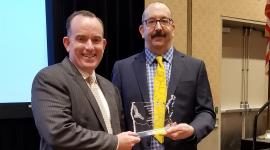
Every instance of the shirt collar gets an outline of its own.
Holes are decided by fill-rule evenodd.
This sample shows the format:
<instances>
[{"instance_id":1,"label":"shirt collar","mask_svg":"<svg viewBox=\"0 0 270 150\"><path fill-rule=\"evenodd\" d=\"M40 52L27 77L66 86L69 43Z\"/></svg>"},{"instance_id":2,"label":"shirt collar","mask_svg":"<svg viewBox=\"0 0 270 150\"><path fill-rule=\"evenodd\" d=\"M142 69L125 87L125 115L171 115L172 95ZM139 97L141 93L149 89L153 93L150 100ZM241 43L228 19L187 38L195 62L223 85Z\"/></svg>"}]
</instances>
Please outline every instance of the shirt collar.
<instances>
[{"instance_id":1,"label":"shirt collar","mask_svg":"<svg viewBox=\"0 0 270 150\"><path fill-rule=\"evenodd\" d=\"M146 59L146 63L150 64L150 65L154 62L157 55L153 54L150 49L146 48L145 49ZM173 53L173 47L171 47L163 56L162 54L163 59L170 64L172 63Z\"/></svg>"},{"instance_id":2,"label":"shirt collar","mask_svg":"<svg viewBox=\"0 0 270 150\"><path fill-rule=\"evenodd\" d=\"M83 71L78 68L77 67L78 70L81 74L84 80L89 80L87 79L91 76L90 81L90 83L95 82L97 82L96 77L95 71L94 69L91 75L90 74L88 73Z\"/></svg>"}]
</instances>

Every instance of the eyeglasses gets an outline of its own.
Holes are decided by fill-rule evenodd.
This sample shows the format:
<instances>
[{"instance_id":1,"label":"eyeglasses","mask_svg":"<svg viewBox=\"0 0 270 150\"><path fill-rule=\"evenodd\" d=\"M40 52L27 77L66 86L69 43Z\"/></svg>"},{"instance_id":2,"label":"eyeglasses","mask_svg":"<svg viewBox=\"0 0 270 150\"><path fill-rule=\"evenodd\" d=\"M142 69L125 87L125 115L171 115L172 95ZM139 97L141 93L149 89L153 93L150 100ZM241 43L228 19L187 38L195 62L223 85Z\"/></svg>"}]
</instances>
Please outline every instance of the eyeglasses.
<instances>
[{"instance_id":1,"label":"eyeglasses","mask_svg":"<svg viewBox=\"0 0 270 150\"><path fill-rule=\"evenodd\" d=\"M146 26L151 27L155 27L158 21L160 24L160 25L164 26L168 26L172 24L173 22L174 21L170 18L165 18L159 19L149 18L151 19L147 19L143 21L146 25Z\"/></svg>"}]
</instances>

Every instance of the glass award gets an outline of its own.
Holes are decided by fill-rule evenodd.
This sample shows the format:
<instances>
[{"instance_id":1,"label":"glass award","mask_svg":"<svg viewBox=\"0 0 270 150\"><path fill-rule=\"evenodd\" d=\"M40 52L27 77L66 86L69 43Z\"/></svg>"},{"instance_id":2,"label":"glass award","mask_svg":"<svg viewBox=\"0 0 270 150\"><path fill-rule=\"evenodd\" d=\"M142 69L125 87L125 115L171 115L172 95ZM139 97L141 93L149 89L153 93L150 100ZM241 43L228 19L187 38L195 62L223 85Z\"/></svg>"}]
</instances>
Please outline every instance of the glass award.
<instances>
[{"instance_id":1,"label":"glass award","mask_svg":"<svg viewBox=\"0 0 270 150\"><path fill-rule=\"evenodd\" d=\"M172 97L168 100L166 104L161 104L164 105L165 105L166 110L165 113L165 124L163 128L154 129L153 122L153 110L154 103L152 102L132 102L130 113L132 119L133 127L133 131L137 133L140 137L143 137L158 134L163 134L169 127L172 123L172 117L174 110L175 96L173 95L170 96Z\"/></svg>"}]
</instances>

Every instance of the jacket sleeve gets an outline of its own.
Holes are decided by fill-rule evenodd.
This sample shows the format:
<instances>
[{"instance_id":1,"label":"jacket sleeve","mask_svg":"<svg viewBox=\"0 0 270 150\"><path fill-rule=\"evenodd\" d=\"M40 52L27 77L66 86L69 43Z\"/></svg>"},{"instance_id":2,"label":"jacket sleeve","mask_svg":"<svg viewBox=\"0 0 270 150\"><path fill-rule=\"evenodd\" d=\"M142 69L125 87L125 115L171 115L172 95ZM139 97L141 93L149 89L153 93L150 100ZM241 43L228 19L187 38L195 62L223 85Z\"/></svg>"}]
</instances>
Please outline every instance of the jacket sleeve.
<instances>
[{"instance_id":1,"label":"jacket sleeve","mask_svg":"<svg viewBox=\"0 0 270 150\"><path fill-rule=\"evenodd\" d=\"M204 137L210 133L213 129L215 124L215 114L213 110L213 101L209 83L205 66L205 64L201 61L197 78L196 94L195 99L196 97L195 115L196 114L194 119L190 124L194 127L196 135L197 141L198 143Z\"/></svg>"}]
</instances>

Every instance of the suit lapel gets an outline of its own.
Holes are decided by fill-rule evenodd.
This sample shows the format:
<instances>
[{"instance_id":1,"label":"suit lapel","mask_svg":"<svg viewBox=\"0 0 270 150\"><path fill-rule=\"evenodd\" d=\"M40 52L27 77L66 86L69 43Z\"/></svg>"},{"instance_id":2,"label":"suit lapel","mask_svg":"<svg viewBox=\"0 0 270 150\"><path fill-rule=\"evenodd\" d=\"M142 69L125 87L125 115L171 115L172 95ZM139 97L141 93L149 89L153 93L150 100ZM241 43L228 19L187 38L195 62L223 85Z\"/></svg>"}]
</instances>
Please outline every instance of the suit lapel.
<instances>
[{"instance_id":1,"label":"suit lapel","mask_svg":"<svg viewBox=\"0 0 270 150\"><path fill-rule=\"evenodd\" d=\"M181 77L181 75L185 67L184 58L183 60L184 56L184 55L176 50L174 48L174 51L172 63L171 73L170 80L169 84L168 91L167 99L170 99L172 94L174 94L178 83Z\"/></svg>"},{"instance_id":2,"label":"suit lapel","mask_svg":"<svg viewBox=\"0 0 270 150\"><path fill-rule=\"evenodd\" d=\"M112 87L106 84L108 83L104 82L104 79L103 79L96 74L97 80L97 81L108 104L109 109L111 118L111 123L113 131L113 133L116 133L121 131L117 131L115 130L119 129L120 124L116 124L118 120L116 118L114 119L115 116L119 116L118 111L117 105L114 100L111 99L115 97L115 95L114 91L111 91L113 90L108 87ZM105 123L104 124L105 126Z\"/></svg>"},{"instance_id":3,"label":"suit lapel","mask_svg":"<svg viewBox=\"0 0 270 150\"><path fill-rule=\"evenodd\" d=\"M104 130L104 131L108 132L103 118L101 111L97 102L94 96L89 88L85 82L85 80L80 76L76 77L75 78L75 79L80 86L82 90L85 94L86 95L88 100L89 100L90 104L91 105L93 109L96 114L96 115Z\"/></svg>"},{"instance_id":4,"label":"suit lapel","mask_svg":"<svg viewBox=\"0 0 270 150\"><path fill-rule=\"evenodd\" d=\"M108 132L100 110L98 105L96 101L94 96L89 88L86 83L82 76L75 66L69 61L68 57L66 57L63 62L62 62L64 66L70 73L73 77L76 83L80 85L79 86L83 92L86 96L92 108L96 114L97 118L101 124L104 130L104 131Z\"/></svg>"},{"instance_id":5,"label":"suit lapel","mask_svg":"<svg viewBox=\"0 0 270 150\"><path fill-rule=\"evenodd\" d=\"M144 51L138 55L135 59L133 63L134 73L139 86L140 91L141 95L142 93L143 101L149 102L149 95L147 85L148 85L147 83L146 68L146 64L145 55Z\"/></svg>"}]
</instances>

